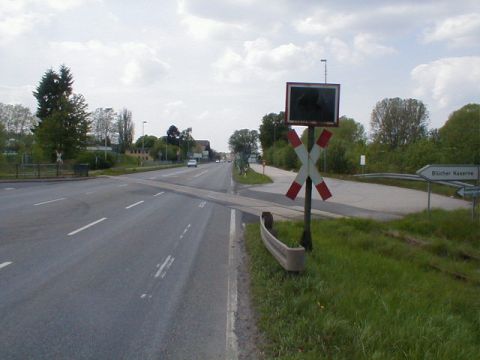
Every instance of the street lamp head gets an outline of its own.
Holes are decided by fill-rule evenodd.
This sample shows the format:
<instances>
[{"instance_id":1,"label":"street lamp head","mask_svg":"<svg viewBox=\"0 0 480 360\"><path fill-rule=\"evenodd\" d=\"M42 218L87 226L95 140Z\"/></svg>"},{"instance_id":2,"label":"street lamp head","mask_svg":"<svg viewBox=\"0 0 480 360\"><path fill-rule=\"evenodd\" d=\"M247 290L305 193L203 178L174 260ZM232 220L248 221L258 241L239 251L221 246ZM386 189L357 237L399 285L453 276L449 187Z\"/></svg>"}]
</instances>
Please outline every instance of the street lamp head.
<instances>
[{"instance_id":1,"label":"street lamp head","mask_svg":"<svg viewBox=\"0 0 480 360\"><path fill-rule=\"evenodd\" d=\"M321 62L327 62L327 59L321 59Z\"/></svg>"}]
</instances>

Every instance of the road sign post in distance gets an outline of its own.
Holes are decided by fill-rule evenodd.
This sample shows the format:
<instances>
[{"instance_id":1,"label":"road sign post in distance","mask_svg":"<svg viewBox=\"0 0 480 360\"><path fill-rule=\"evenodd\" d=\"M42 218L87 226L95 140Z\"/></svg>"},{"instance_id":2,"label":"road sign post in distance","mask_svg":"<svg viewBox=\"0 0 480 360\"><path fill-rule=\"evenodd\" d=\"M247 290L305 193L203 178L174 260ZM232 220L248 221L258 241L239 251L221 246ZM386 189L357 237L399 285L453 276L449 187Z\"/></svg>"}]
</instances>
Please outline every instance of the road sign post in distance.
<instances>
[{"instance_id":1,"label":"road sign post in distance","mask_svg":"<svg viewBox=\"0 0 480 360\"><path fill-rule=\"evenodd\" d=\"M321 127L337 127L338 123L340 88L339 84L304 83L288 82L286 88L286 104L285 119L287 125L297 125Z\"/></svg>"}]
</instances>

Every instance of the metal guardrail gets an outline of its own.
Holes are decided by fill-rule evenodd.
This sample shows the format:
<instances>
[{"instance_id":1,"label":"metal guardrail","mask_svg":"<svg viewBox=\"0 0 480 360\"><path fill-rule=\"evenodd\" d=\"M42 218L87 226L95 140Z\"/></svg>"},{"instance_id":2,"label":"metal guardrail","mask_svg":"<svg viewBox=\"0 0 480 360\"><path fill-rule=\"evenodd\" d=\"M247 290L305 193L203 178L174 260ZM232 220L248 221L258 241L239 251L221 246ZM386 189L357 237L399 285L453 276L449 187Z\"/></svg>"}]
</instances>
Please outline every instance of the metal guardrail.
<instances>
[{"instance_id":1,"label":"metal guardrail","mask_svg":"<svg viewBox=\"0 0 480 360\"><path fill-rule=\"evenodd\" d=\"M402 180L422 181L426 181L424 178L416 174L389 173L372 173L368 174L360 174L354 175L355 177L374 178L386 178ZM466 183L459 181L433 181L436 183L457 188L460 188L473 186L472 184Z\"/></svg>"},{"instance_id":2,"label":"metal guardrail","mask_svg":"<svg viewBox=\"0 0 480 360\"><path fill-rule=\"evenodd\" d=\"M305 267L305 250L303 247L293 248L288 247L280 241L270 232L273 222L273 218L270 212L263 212L260 218L260 227L262 240L265 246L284 269L288 271L297 272L304 271ZM265 222L268 222L266 226ZM267 227L271 228L267 229Z\"/></svg>"}]
</instances>

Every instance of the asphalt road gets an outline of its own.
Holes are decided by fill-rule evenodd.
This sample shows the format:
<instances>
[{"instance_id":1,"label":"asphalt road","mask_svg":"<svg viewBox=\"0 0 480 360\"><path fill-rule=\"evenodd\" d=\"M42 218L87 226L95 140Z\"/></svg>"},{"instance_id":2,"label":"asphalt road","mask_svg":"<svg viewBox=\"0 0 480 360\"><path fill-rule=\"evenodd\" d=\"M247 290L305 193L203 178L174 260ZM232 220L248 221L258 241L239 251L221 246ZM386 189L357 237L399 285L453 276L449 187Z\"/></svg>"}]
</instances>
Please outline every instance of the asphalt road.
<instances>
[{"instance_id":1,"label":"asphalt road","mask_svg":"<svg viewBox=\"0 0 480 360\"><path fill-rule=\"evenodd\" d=\"M212 163L193 168L179 168L83 181L16 183L0 183L0 359L236 359L238 354L235 321L237 294L238 237L243 217L254 221L262 211L269 211L280 218L303 218L303 198L292 201L284 196L295 174L266 167L274 184L259 186L242 186L233 194L230 163ZM390 187L327 180L334 197L323 203L314 193L313 210L316 216L356 216L390 220L426 207L425 193ZM435 196L432 203L443 208L468 207L468 202Z\"/></svg>"},{"instance_id":2,"label":"asphalt road","mask_svg":"<svg viewBox=\"0 0 480 360\"><path fill-rule=\"evenodd\" d=\"M121 179L97 179L85 181L40 183L1 183L0 192L0 359L223 359L235 356L235 338L232 328L235 288L231 248L241 221L236 211L214 202L129 181L137 179L159 180L191 187L194 193L196 187L223 193L232 192L230 164L211 164L193 168L179 168L126 176Z\"/></svg>"}]
</instances>

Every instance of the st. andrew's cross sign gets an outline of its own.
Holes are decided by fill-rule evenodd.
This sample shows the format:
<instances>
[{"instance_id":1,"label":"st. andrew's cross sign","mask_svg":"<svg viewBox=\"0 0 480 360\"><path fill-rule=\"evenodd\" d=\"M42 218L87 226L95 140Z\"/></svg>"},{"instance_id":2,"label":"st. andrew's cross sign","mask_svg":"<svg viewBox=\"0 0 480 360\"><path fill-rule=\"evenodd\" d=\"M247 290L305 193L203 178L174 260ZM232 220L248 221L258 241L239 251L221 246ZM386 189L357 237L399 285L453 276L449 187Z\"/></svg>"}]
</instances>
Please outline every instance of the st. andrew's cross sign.
<instances>
[{"instance_id":1,"label":"st. andrew's cross sign","mask_svg":"<svg viewBox=\"0 0 480 360\"><path fill-rule=\"evenodd\" d=\"M298 157L301 159L302 165L296 177L288 191L286 196L293 200L295 199L303 184L309 176L323 200L330 198L332 196L327 186L323 180L315 165L317 162L320 155L320 148L325 148L327 145L332 133L326 130L323 130L320 136L315 143L311 151L308 153L303 143L302 143L295 130L290 130L288 133L288 138L294 149Z\"/></svg>"},{"instance_id":2,"label":"st. andrew's cross sign","mask_svg":"<svg viewBox=\"0 0 480 360\"><path fill-rule=\"evenodd\" d=\"M311 229L310 231L311 214L312 181L324 201L332 196L315 166L320 154L320 147L325 149L332 134L325 129L315 143L314 135L315 127L339 127L339 107L340 85L336 84L302 83L290 82L286 83L286 98L285 121L287 125L299 125L308 126L307 147L303 145L294 130L289 132L288 137L302 163L302 167L287 193L288 198L295 199L304 182L306 182L305 192L304 219L304 230L300 244L307 250L312 250Z\"/></svg>"}]
</instances>

